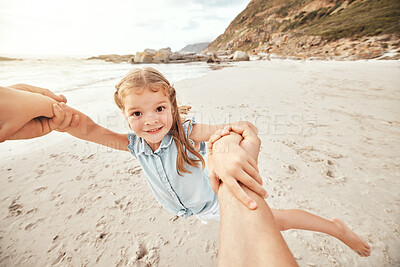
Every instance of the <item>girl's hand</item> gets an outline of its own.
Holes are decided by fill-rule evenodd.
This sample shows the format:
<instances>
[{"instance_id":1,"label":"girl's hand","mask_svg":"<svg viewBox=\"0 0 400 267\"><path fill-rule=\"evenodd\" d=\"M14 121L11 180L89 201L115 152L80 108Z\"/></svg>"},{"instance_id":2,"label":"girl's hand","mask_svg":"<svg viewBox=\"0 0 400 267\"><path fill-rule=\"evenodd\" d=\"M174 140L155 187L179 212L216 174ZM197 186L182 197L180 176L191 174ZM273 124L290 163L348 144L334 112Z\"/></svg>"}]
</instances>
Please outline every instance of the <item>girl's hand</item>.
<instances>
[{"instance_id":1,"label":"girl's hand","mask_svg":"<svg viewBox=\"0 0 400 267\"><path fill-rule=\"evenodd\" d=\"M258 159L258 154L260 149L261 143L260 137L258 139L257 133L258 131L256 127L250 123L243 125L235 124L226 126L223 128L216 131L210 138L208 142L208 149L211 154L214 143L220 139L224 136L228 135L231 131L240 135L244 138L240 143L240 146L256 160L257 163Z\"/></svg>"},{"instance_id":2,"label":"girl's hand","mask_svg":"<svg viewBox=\"0 0 400 267\"><path fill-rule=\"evenodd\" d=\"M231 126L226 126L224 128L220 129L219 129L212 135L210 137L208 141L208 146L209 156L210 154L211 156L214 143L220 139L224 136L229 135L231 128Z\"/></svg>"},{"instance_id":3,"label":"girl's hand","mask_svg":"<svg viewBox=\"0 0 400 267\"><path fill-rule=\"evenodd\" d=\"M218 193L220 179L239 200L250 209L256 209L257 207L256 203L250 198L240 186L239 182L245 185L250 189L263 197L267 197L267 193L262 186L262 180L258 172L256 160L239 145L242 139L241 135L231 134L215 141L208 157L210 182L214 192ZM222 134L226 134L223 130ZM212 138L217 138L217 135Z\"/></svg>"},{"instance_id":4,"label":"girl's hand","mask_svg":"<svg viewBox=\"0 0 400 267\"><path fill-rule=\"evenodd\" d=\"M64 120L60 121L61 122L56 125L57 124L53 122L54 126L58 126L54 129L59 132L65 132L72 128L78 127L80 123L80 116L76 114L74 115L72 109L64 103L62 103L62 102L57 105L53 105L53 110L58 109L58 107L61 107L62 111L66 113L65 114Z\"/></svg>"}]
</instances>

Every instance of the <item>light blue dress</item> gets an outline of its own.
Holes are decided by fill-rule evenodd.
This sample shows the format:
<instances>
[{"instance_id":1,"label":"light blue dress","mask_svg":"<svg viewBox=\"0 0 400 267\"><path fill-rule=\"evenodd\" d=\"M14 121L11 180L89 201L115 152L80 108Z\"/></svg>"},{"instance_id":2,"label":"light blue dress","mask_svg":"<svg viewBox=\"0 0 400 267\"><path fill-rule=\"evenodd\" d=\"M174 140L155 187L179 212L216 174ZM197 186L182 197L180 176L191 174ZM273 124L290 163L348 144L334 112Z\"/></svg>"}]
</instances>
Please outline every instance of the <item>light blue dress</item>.
<instances>
[{"instance_id":1,"label":"light blue dress","mask_svg":"<svg viewBox=\"0 0 400 267\"><path fill-rule=\"evenodd\" d=\"M177 148L174 140L172 136L168 134L164 137L159 148L154 153L144 139L133 133L128 133L129 144L128 149L139 161L144 172L149 185L155 197L162 206L168 211L182 217L188 217L192 215L203 214L207 214L212 209L218 208L218 199L211 187L208 175L208 168L202 170L200 161L198 168L190 166L184 166L192 173L182 173L182 176L178 175L176 166L177 152ZM185 122L183 126L186 135L189 130L189 135L195 122L193 118ZM203 141L200 145L200 154L205 158L207 151L206 145ZM191 158L196 158L192 153L188 152ZM189 141L193 144L193 140Z\"/></svg>"}]
</instances>

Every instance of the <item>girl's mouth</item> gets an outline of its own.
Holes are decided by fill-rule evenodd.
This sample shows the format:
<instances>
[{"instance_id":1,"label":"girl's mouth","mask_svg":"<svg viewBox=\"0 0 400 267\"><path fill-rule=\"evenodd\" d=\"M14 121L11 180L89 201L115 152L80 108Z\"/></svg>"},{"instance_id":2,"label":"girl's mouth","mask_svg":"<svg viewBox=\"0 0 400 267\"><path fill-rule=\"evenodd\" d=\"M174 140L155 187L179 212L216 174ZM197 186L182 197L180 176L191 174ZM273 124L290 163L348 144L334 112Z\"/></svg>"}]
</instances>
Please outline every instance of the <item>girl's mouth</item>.
<instances>
[{"instance_id":1,"label":"girl's mouth","mask_svg":"<svg viewBox=\"0 0 400 267\"><path fill-rule=\"evenodd\" d=\"M163 127L162 125L161 127L146 131L147 133L151 134L155 134L160 132Z\"/></svg>"}]
</instances>

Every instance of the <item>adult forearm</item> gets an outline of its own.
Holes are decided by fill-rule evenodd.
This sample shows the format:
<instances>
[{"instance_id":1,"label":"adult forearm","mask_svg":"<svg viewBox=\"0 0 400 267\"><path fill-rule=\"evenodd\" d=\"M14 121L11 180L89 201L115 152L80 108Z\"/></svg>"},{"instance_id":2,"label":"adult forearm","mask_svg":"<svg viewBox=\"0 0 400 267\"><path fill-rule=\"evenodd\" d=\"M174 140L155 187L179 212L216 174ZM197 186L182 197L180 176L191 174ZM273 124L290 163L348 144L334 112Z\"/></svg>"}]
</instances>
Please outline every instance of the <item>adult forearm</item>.
<instances>
[{"instance_id":1,"label":"adult forearm","mask_svg":"<svg viewBox=\"0 0 400 267\"><path fill-rule=\"evenodd\" d=\"M8 87L0 87L1 95L1 104L10 111L15 113L16 112L20 114L20 116L27 116L33 118L37 117L42 116L50 118L54 116L52 104L59 102L47 96L40 94L32 92L19 90Z\"/></svg>"},{"instance_id":2,"label":"adult forearm","mask_svg":"<svg viewBox=\"0 0 400 267\"><path fill-rule=\"evenodd\" d=\"M3 141L16 132L27 123L34 118L42 116L50 118L54 116L53 107L53 103L58 103L53 99L43 95L14 89L6 87L0 87L0 140Z\"/></svg>"},{"instance_id":3,"label":"adult forearm","mask_svg":"<svg viewBox=\"0 0 400 267\"><path fill-rule=\"evenodd\" d=\"M258 208L255 210L251 210L244 206L229 190L224 184L221 184L218 194L221 215L220 228L220 238L218 258L218 266L297 266L293 256L279 231L272 214L265 200L255 193L243 185L240 186L257 202Z\"/></svg>"}]
</instances>

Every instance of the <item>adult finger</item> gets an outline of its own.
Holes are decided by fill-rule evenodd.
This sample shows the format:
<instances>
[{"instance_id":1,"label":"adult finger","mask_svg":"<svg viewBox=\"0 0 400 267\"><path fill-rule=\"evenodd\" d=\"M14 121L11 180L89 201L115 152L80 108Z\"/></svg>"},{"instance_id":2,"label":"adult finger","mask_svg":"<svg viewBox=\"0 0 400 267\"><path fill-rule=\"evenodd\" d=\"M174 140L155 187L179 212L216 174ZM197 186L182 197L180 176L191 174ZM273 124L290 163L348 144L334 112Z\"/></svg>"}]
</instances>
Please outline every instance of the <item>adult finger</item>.
<instances>
[{"instance_id":1,"label":"adult finger","mask_svg":"<svg viewBox=\"0 0 400 267\"><path fill-rule=\"evenodd\" d=\"M39 87L29 85L25 84L20 84L16 86L17 89L24 90L34 93L38 93L49 97L59 102L63 102L64 100L66 103L66 98L62 96L59 96L52 92L51 90Z\"/></svg>"},{"instance_id":2,"label":"adult finger","mask_svg":"<svg viewBox=\"0 0 400 267\"><path fill-rule=\"evenodd\" d=\"M236 180L232 180L230 179L226 182L225 183L228 188L237 199L250 209L253 210L257 208L257 204L256 203L241 187Z\"/></svg>"},{"instance_id":3,"label":"adult finger","mask_svg":"<svg viewBox=\"0 0 400 267\"><path fill-rule=\"evenodd\" d=\"M54 117L49 120L49 123L50 131L57 129L61 124L64 121L65 113L59 104L53 104L53 107Z\"/></svg>"},{"instance_id":4,"label":"adult finger","mask_svg":"<svg viewBox=\"0 0 400 267\"><path fill-rule=\"evenodd\" d=\"M259 146L261 145L261 141L259 137L257 135L257 128L255 132L250 126L241 126L233 125L232 127L232 131L239 134L243 137L244 140L248 140L249 141L255 145Z\"/></svg>"},{"instance_id":5,"label":"adult finger","mask_svg":"<svg viewBox=\"0 0 400 267\"><path fill-rule=\"evenodd\" d=\"M39 89L43 89L38 92L53 99L59 102L66 102L66 100L65 96L57 95L51 91L47 89L41 88Z\"/></svg>"},{"instance_id":6,"label":"adult finger","mask_svg":"<svg viewBox=\"0 0 400 267\"><path fill-rule=\"evenodd\" d=\"M243 138L249 140L253 143L256 144L260 143L260 140L256 133L249 127L244 127L243 133L242 134Z\"/></svg>"},{"instance_id":7,"label":"adult finger","mask_svg":"<svg viewBox=\"0 0 400 267\"><path fill-rule=\"evenodd\" d=\"M252 157L249 155L247 155L247 159L246 157L248 163L258 172L259 172L258 166L256 160Z\"/></svg>"},{"instance_id":8,"label":"adult finger","mask_svg":"<svg viewBox=\"0 0 400 267\"><path fill-rule=\"evenodd\" d=\"M39 87L29 85L25 84L14 84L16 85L7 86L10 88L24 91L41 94L49 97L59 102L66 102L66 97L61 95L59 96L55 94L51 91L47 89Z\"/></svg>"},{"instance_id":9,"label":"adult finger","mask_svg":"<svg viewBox=\"0 0 400 267\"><path fill-rule=\"evenodd\" d=\"M244 171L250 176L254 179L261 185L262 185L262 179L259 173L258 169L257 169L252 165L248 162L243 165L243 167ZM247 157L251 158L250 156Z\"/></svg>"},{"instance_id":10,"label":"adult finger","mask_svg":"<svg viewBox=\"0 0 400 267\"><path fill-rule=\"evenodd\" d=\"M64 95L60 94L59 96L63 99L62 100L61 102L67 103L67 99Z\"/></svg>"},{"instance_id":11,"label":"adult finger","mask_svg":"<svg viewBox=\"0 0 400 267\"><path fill-rule=\"evenodd\" d=\"M266 191L253 177L249 175L244 171L242 171L242 172L238 174L238 180L243 184L263 198L267 198L268 195Z\"/></svg>"}]
</instances>

